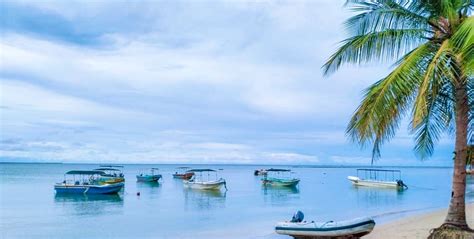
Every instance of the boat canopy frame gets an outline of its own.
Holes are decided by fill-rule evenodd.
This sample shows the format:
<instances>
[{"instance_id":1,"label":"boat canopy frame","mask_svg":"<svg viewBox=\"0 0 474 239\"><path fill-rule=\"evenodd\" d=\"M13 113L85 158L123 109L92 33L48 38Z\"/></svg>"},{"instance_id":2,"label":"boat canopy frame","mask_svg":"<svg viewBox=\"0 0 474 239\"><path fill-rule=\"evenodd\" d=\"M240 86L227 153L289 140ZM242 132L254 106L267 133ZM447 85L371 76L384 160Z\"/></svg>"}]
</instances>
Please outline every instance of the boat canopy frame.
<instances>
[{"instance_id":1,"label":"boat canopy frame","mask_svg":"<svg viewBox=\"0 0 474 239\"><path fill-rule=\"evenodd\" d=\"M266 169L267 172L291 172L291 170L289 169L283 169L273 168L269 168L271 169Z\"/></svg>"},{"instance_id":2,"label":"boat canopy frame","mask_svg":"<svg viewBox=\"0 0 474 239\"><path fill-rule=\"evenodd\" d=\"M357 169L357 177L361 178L360 177L359 175L364 174L364 179L374 180L379 181L390 181L389 179L391 179L391 181L395 181L401 180L401 171L399 170L378 169L369 169L365 168L363 169ZM382 173L384 176L383 178L381 175ZM398 176L398 177L395 176L399 175Z\"/></svg>"},{"instance_id":3,"label":"boat canopy frame","mask_svg":"<svg viewBox=\"0 0 474 239\"><path fill-rule=\"evenodd\" d=\"M103 171L99 170L72 170L67 172L64 174L71 175L105 175L105 173Z\"/></svg>"},{"instance_id":4,"label":"boat canopy frame","mask_svg":"<svg viewBox=\"0 0 474 239\"><path fill-rule=\"evenodd\" d=\"M190 170L185 171L188 172L195 172L193 173L200 172L217 172L216 170L210 169L192 169Z\"/></svg>"},{"instance_id":5,"label":"boat canopy frame","mask_svg":"<svg viewBox=\"0 0 474 239\"><path fill-rule=\"evenodd\" d=\"M206 178L202 174L207 172L207 181L211 181L211 175L212 173L215 177L215 180L218 180L219 178L217 174L217 171L212 169L190 169L192 170L187 170L186 173L194 173L193 177L190 179L193 180L196 182L202 182L206 181L202 179Z\"/></svg>"},{"instance_id":6,"label":"boat canopy frame","mask_svg":"<svg viewBox=\"0 0 474 239\"><path fill-rule=\"evenodd\" d=\"M121 172L122 170L114 168L110 168L102 167L101 168L97 168L93 170L104 171L110 171Z\"/></svg>"},{"instance_id":7,"label":"boat canopy frame","mask_svg":"<svg viewBox=\"0 0 474 239\"><path fill-rule=\"evenodd\" d=\"M283 169L273 168L269 168L271 169L266 169L267 174L264 175L264 179L268 178L287 179L297 179L294 177L292 177L293 171L289 169Z\"/></svg>"},{"instance_id":8,"label":"boat canopy frame","mask_svg":"<svg viewBox=\"0 0 474 239\"><path fill-rule=\"evenodd\" d=\"M149 168L149 169L151 173L151 175L156 176L154 175L158 175L160 174L155 174L155 171L157 171L158 173L159 169L160 168L151 167L153 168ZM139 175L148 175L144 172L147 170L144 169L140 169L139 171Z\"/></svg>"},{"instance_id":9,"label":"boat canopy frame","mask_svg":"<svg viewBox=\"0 0 474 239\"><path fill-rule=\"evenodd\" d=\"M188 171L192 168L191 167L183 166L179 166L181 167L176 167L176 173L175 171L174 175L181 174L189 173L186 171Z\"/></svg>"},{"instance_id":10,"label":"boat canopy frame","mask_svg":"<svg viewBox=\"0 0 474 239\"><path fill-rule=\"evenodd\" d=\"M102 176L106 176L107 175L105 172L97 170L72 170L65 173L63 182L64 184L68 184L81 185L79 184L85 185L94 184L97 179ZM67 178L69 174L69 177L72 177L72 180Z\"/></svg>"}]
</instances>

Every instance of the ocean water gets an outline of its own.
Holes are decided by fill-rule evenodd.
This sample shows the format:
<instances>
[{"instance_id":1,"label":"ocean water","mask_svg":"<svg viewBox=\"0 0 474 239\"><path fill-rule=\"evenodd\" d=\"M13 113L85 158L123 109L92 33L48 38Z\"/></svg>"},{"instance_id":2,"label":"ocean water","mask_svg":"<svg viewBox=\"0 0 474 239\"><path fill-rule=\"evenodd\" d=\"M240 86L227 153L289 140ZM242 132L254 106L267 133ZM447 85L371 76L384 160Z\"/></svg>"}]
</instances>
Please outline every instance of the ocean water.
<instances>
[{"instance_id":1,"label":"ocean water","mask_svg":"<svg viewBox=\"0 0 474 239\"><path fill-rule=\"evenodd\" d=\"M99 165L75 164L0 164L0 238L290 238L275 234L273 228L276 222L290 219L295 210L302 210L308 220L324 221L329 220L339 220L363 216L374 216L377 223L381 223L409 214L446 207L449 201L452 168L402 168L402 177L409 189L401 192L385 189L353 187L346 177L355 174L357 168L347 167L290 167L302 181L297 188L266 188L261 185L260 178L253 175L253 169L270 166L212 165L194 166L219 169L219 175L227 180L228 191L214 192L195 191L183 188L181 180L171 178L177 165L125 165L124 171L126 179L125 190L118 195L96 196L56 196L53 187L54 183L62 181L64 172L74 169L93 169ZM152 167L159 167L163 178L160 184L137 183L135 177L139 171ZM471 177L468 181L468 201L474 201L474 181Z\"/></svg>"}]
</instances>

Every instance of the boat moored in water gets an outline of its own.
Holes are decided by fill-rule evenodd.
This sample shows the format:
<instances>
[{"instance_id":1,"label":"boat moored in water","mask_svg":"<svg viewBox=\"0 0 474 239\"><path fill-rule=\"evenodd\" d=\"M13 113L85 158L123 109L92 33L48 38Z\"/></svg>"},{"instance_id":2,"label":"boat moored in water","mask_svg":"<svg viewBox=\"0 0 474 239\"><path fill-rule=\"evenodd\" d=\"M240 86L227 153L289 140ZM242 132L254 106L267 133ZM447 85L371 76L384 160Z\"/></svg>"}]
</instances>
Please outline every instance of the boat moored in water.
<instances>
[{"instance_id":1,"label":"boat moored in water","mask_svg":"<svg viewBox=\"0 0 474 239\"><path fill-rule=\"evenodd\" d=\"M176 172L173 174L173 178L189 180L194 174L194 172L186 172L191 168L189 167L178 167Z\"/></svg>"},{"instance_id":2,"label":"boat moored in water","mask_svg":"<svg viewBox=\"0 0 474 239\"><path fill-rule=\"evenodd\" d=\"M309 222L303 221L304 217L302 212L298 211L291 221L281 222L276 225L275 230L278 234L289 235L299 239L319 238L358 238L368 234L372 231L375 226L375 221L371 218L367 217L341 221L314 222L314 221Z\"/></svg>"},{"instance_id":3,"label":"boat moored in water","mask_svg":"<svg viewBox=\"0 0 474 239\"><path fill-rule=\"evenodd\" d=\"M125 182L125 178L123 173L121 169L119 168L123 168L123 166L113 165L100 165L100 168L97 168L93 170L99 171L103 171L105 174L100 177L100 179L99 183L102 184L111 184L116 183Z\"/></svg>"},{"instance_id":4,"label":"boat moored in water","mask_svg":"<svg viewBox=\"0 0 474 239\"><path fill-rule=\"evenodd\" d=\"M288 169L276 169L272 168L266 170L267 174L266 173L262 179L261 179L264 186L272 186L291 187L295 187L300 181L300 179L293 177L291 177L292 171Z\"/></svg>"},{"instance_id":5,"label":"boat moored in water","mask_svg":"<svg viewBox=\"0 0 474 239\"><path fill-rule=\"evenodd\" d=\"M406 184L402 181L401 176L401 171L399 170L370 169L357 169L357 176L348 176L348 180L352 182L356 186L378 187L383 188L391 188L401 190L408 188Z\"/></svg>"},{"instance_id":6,"label":"boat moored in water","mask_svg":"<svg viewBox=\"0 0 474 239\"><path fill-rule=\"evenodd\" d=\"M192 169L185 172L189 173L193 173L194 175L188 180L184 180L183 182L185 187L193 189L206 190L220 190L224 186L226 190L227 189L226 185L226 181L222 178L218 178L217 175L217 171L210 169Z\"/></svg>"},{"instance_id":7,"label":"boat moored in water","mask_svg":"<svg viewBox=\"0 0 474 239\"><path fill-rule=\"evenodd\" d=\"M137 181L140 182L158 182L162 177L162 175L160 174L154 173L156 172L160 169L156 168L151 168L151 173L149 174L140 173L139 175L136 175Z\"/></svg>"},{"instance_id":8,"label":"boat moored in water","mask_svg":"<svg viewBox=\"0 0 474 239\"><path fill-rule=\"evenodd\" d=\"M105 184L101 184L100 178L107 174L102 171L94 170L73 170L65 173L63 182L55 184L54 187L56 193L63 194L61 193L70 194L111 194L118 193L124 186L124 182Z\"/></svg>"},{"instance_id":9,"label":"boat moored in water","mask_svg":"<svg viewBox=\"0 0 474 239\"><path fill-rule=\"evenodd\" d=\"M254 171L254 176L262 176L267 175L267 170L265 169L258 169Z\"/></svg>"}]
</instances>

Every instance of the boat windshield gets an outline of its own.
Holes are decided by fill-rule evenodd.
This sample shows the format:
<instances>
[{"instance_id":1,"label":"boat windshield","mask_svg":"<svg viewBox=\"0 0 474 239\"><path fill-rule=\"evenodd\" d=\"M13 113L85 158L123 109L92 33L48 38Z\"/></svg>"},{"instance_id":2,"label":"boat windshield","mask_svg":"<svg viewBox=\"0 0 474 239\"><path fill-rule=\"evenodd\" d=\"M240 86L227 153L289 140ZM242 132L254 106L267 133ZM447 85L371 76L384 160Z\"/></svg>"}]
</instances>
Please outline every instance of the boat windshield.
<instances>
[{"instance_id":1,"label":"boat windshield","mask_svg":"<svg viewBox=\"0 0 474 239\"><path fill-rule=\"evenodd\" d=\"M368 180L385 181L394 181L401 180L401 171L399 170L393 170L373 169L357 169L357 177Z\"/></svg>"}]
</instances>

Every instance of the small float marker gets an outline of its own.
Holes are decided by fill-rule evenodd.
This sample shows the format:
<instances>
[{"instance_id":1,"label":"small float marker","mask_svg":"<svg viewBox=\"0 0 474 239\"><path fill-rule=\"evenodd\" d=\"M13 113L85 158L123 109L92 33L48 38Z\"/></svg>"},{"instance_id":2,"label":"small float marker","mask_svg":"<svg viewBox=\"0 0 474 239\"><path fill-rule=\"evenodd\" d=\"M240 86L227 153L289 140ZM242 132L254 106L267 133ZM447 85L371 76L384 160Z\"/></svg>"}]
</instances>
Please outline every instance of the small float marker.
<instances>
[{"instance_id":1,"label":"small float marker","mask_svg":"<svg viewBox=\"0 0 474 239\"><path fill-rule=\"evenodd\" d=\"M137 192L136 195L139 196L140 196L140 192Z\"/></svg>"}]
</instances>

